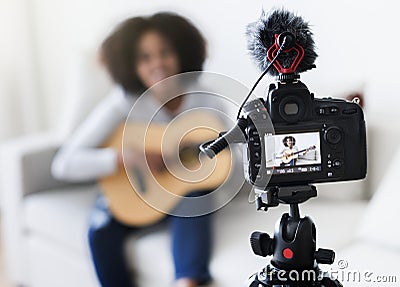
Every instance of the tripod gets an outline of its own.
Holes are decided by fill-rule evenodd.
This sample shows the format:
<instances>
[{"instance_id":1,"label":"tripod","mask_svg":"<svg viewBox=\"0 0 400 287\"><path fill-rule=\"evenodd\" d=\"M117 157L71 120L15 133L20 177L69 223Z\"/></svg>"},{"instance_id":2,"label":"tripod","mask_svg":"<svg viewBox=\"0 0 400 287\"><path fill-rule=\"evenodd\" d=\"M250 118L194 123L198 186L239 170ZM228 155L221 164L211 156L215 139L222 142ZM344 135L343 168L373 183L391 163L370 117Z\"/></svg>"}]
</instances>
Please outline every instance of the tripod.
<instances>
[{"instance_id":1,"label":"tripod","mask_svg":"<svg viewBox=\"0 0 400 287\"><path fill-rule=\"evenodd\" d=\"M277 223L273 239L267 233L257 232L253 232L250 239L253 252L257 255L265 257L272 254L271 263L250 277L246 286L251 287L270 287L284 286L309 287L313 286L324 287L344 287L340 282L329 277L328 274L323 274L317 264L333 264L335 255L333 250L325 249L321 249L316 250L316 228L311 218L307 217L300 218L299 204L304 202L311 198L317 196L317 191L315 186L309 185L299 185L301 186L269 187L264 191L257 192L256 201L257 210L263 210L267 211L269 207L273 207L277 206L281 203L290 205L290 209L289 213L284 213Z\"/></svg>"}]
</instances>

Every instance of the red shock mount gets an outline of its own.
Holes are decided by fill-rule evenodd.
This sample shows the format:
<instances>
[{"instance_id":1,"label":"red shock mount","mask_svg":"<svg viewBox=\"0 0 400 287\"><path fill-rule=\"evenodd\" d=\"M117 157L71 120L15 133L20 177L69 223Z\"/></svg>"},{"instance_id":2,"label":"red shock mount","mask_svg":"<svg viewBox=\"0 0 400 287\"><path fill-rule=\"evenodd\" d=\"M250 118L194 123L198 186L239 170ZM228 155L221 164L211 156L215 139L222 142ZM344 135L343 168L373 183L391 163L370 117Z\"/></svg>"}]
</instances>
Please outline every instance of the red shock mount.
<instances>
[{"instance_id":1,"label":"red shock mount","mask_svg":"<svg viewBox=\"0 0 400 287\"><path fill-rule=\"evenodd\" d=\"M294 46L288 49L283 51L283 52L287 53L292 51L294 50L297 54L290 67L286 68L283 67L279 61L280 60L276 60L273 65L280 74L287 74L294 73L302 60L304 56L304 48L296 42ZM278 40L279 36L278 34L275 34L275 43L268 49L267 56L269 61L272 62L273 59L276 55L279 49L280 49Z\"/></svg>"}]
</instances>

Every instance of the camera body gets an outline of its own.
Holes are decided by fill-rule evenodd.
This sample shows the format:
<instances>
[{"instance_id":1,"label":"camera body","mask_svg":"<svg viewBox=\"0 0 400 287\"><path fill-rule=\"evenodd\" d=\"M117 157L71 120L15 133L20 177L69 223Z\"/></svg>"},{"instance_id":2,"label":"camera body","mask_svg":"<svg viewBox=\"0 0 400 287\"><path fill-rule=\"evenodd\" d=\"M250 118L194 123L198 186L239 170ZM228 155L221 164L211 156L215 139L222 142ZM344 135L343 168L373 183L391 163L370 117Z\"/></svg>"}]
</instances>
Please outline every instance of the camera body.
<instances>
[{"instance_id":1,"label":"camera body","mask_svg":"<svg viewBox=\"0 0 400 287\"><path fill-rule=\"evenodd\" d=\"M247 119L247 125L245 132L247 141L244 154L245 174L248 181L256 187L263 189L272 186L279 186L363 179L366 175L367 163L366 140L366 132L363 112L358 104L344 100L328 98L317 99L297 77L282 80L269 86L267 100L259 99L248 102L243 109ZM267 120L269 115L271 122Z\"/></svg>"}]
</instances>

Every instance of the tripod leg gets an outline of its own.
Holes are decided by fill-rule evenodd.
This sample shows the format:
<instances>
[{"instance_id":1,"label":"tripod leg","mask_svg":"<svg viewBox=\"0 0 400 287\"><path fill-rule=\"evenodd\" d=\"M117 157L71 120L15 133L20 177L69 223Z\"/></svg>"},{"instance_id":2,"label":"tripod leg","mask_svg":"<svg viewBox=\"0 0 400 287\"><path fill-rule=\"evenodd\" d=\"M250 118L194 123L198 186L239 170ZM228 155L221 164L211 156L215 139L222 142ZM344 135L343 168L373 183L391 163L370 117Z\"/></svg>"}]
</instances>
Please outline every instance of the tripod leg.
<instances>
[{"instance_id":1,"label":"tripod leg","mask_svg":"<svg viewBox=\"0 0 400 287\"><path fill-rule=\"evenodd\" d=\"M250 277L245 285L245 287L259 287L261 286L270 287L270 285L266 285L266 284L260 281L259 281L258 277L258 273L255 273Z\"/></svg>"}]
</instances>

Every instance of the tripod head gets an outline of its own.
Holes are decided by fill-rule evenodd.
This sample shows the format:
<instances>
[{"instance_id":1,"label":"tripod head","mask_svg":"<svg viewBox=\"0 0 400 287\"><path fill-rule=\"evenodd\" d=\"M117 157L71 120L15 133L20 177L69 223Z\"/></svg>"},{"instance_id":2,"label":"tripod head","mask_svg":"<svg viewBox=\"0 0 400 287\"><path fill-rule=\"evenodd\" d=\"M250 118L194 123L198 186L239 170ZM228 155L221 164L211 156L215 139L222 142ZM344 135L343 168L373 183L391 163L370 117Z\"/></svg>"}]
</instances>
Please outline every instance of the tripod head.
<instances>
[{"instance_id":1,"label":"tripod head","mask_svg":"<svg viewBox=\"0 0 400 287\"><path fill-rule=\"evenodd\" d=\"M294 286L341 286L339 282L335 285L327 285L326 282L334 283L327 278L318 279L320 270L317 264L331 264L334 262L335 254L333 250L319 248L321 249L316 250L316 226L310 217L300 217L299 204L304 202L313 197L317 197L317 190L315 186L309 185L301 185L297 186L281 186L269 187L264 191L256 191L256 204L257 210L262 210L267 211L269 207L274 207L280 204L290 204L290 212L283 214L281 218L277 223L273 239L266 233L257 231L252 233L250 240L254 254L264 257L272 255L271 265L269 265L256 275L253 275L252 284L261 284L248 286L286 286L290 282ZM310 272L315 275L305 280L292 280L289 275L293 272ZM287 275L282 277L282 272Z\"/></svg>"}]
</instances>

